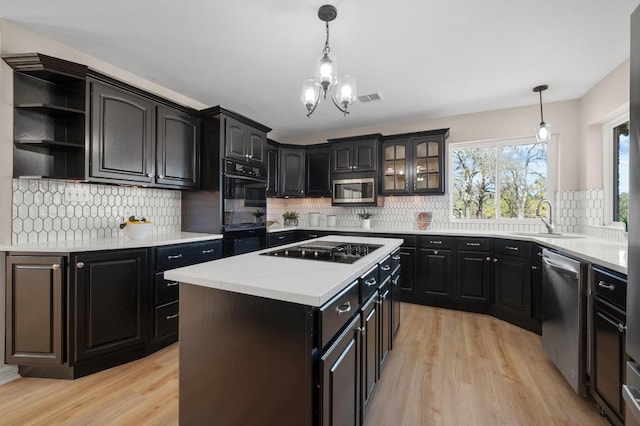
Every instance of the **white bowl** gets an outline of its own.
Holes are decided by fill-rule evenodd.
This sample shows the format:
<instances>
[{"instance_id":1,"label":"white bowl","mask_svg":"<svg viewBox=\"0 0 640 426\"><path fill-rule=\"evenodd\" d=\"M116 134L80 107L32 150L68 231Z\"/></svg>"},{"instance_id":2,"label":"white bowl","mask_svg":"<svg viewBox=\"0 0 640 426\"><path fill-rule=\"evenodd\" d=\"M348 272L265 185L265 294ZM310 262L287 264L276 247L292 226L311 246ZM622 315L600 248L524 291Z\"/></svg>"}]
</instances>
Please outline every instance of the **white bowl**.
<instances>
[{"instance_id":1,"label":"white bowl","mask_svg":"<svg viewBox=\"0 0 640 426\"><path fill-rule=\"evenodd\" d=\"M149 223L141 223L139 224L128 224L123 228L125 236L130 239L137 240L146 238L150 234L152 230L153 224Z\"/></svg>"}]
</instances>

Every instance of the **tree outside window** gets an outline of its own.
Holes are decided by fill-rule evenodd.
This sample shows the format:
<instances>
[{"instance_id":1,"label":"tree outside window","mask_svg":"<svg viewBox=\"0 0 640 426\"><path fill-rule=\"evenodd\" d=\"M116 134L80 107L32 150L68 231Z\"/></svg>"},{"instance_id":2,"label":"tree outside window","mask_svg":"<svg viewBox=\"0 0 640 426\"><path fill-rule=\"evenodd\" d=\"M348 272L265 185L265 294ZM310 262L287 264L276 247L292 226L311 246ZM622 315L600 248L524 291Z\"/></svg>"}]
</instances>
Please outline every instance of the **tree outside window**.
<instances>
[{"instance_id":1,"label":"tree outside window","mask_svg":"<svg viewBox=\"0 0 640 426\"><path fill-rule=\"evenodd\" d=\"M454 218L471 219L517 219L536 218L535 211L538 204L547 194L547 144L527 140L518 142L514 141L499 141L452 149L453 211Z\"/></svg>"},{"instance_id":2,"label":"tree outside window","mask_svg":"<svg viewBox=\"0 0 640 426\"><path fill-rule=\"evenodd\" d=\"M613 179L614 185L613 198L613 220L623 222L626 230L628 219L629 179L629 121L613 128L614 150Z\"/></svg>"}]
</instances>

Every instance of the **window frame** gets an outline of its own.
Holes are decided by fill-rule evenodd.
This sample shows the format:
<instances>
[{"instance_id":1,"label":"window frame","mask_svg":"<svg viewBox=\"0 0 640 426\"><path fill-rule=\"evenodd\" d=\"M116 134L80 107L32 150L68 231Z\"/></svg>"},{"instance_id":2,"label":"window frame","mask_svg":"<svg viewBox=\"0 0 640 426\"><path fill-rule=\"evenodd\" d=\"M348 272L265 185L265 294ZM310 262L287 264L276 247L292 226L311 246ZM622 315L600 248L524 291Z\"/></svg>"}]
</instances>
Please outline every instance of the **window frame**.
<instances>
[{"instance_id":1,"label":"window frame","mask_svg":"<svg viewBox=\"0 0 640 426\"><path fill-rule=\"evenodd\" d=\"M454 201L453 184L454 180L453 171L453 157L452 150L457 149L482 148L532 144L538 143L534 135L525 137L516 137L473 141L447 142L447 178L449 199L448 208L449 212L448 214L450 222L461 223L488 224L540 224L540 218L527 218L523 219L502 217L498 218L484 219L478 219L458 218L454 216L453 211ZM557 135L552 134L551 138L547 143L547 193L546 198L552 202L553 206L556 207L555 198L557 183ZM557 218L559 213L558 208L553 208L554 215L553 222L557 224ZM499 179L496 182L496 200L499 200ZM501 172L499 160L496 169L496 176L499 176Z\"/></svg>"},{"instance_id":2,"label":"window frame","mask_svg":"<svg viewBox=\"0 0 640 426\"><path fill-rule=\"evenodd\" d=\"M615 158L614 151L615 146L614 141L614 129L622 124L630 120L630 114L627 112L608 122L604 123L602 127L603 131L602 136L602 148L603 170L602 175L604 194L604 219L603 226L617 228L624 227L624 223L613 220L614 214L614 204L613 199L616 188L614 181L614 165L613 163Z\"/></svg>"}]
</instances>

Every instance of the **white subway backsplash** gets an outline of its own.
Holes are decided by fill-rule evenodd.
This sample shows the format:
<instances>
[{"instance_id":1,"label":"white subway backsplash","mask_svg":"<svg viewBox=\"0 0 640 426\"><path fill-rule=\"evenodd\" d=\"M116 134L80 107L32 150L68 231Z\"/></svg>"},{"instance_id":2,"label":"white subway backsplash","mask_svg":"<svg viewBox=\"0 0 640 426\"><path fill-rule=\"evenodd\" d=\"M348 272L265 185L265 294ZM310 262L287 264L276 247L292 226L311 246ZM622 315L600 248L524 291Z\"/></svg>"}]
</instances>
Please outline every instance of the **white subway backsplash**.
<instances>
[{"instance_id":1,"label":"white subway backsplash","mask_svg":"<svg viewBox=\"0 0 640 426\"><path fill-rule=\"evenodd\" d=\"M121 221L132 215L148 217L154 225L152 233L161 234L181 231L181 198L180 191L134 187L129 187L50 180L22 179L13 179L12 216L12 244L18 244L115 237L123 235L118 226ZM64 193L68 188L84 194L87 201L69 201Z\"/></svg>"}]
</instances>

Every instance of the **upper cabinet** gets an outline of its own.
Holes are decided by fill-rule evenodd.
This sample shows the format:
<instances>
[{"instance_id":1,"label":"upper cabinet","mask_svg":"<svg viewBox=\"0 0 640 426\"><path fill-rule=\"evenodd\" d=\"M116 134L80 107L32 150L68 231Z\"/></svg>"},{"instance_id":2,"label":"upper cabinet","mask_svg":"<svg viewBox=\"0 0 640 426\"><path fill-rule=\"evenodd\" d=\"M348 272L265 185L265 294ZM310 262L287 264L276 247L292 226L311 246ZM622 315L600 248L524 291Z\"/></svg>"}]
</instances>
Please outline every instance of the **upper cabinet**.
<instances>
[{"instance_id":1,"label":"upper cabinet","mask_svg":"<svg viewBox=\"0 0 640 426\"><path fill-rule=\"evenodd\" d=\"M332 173L358 172L373 172L377 171L379 141L382 135L378 134L372 134L363 136L335 139L330 139L331 147L331 159L332 163L331 170Z\"/></svg>"},{"instance_id":2,"label":"upper cabinet","mask_svg":"<svg viewBox=\"0 0 640 426\"><path fill-rule=\"evenodd\" d=\"M305 197L305 150L298 148L279 148L279 155L280 172L279 179L279 191L278 195L285 197Z\"/></svg>"},{"instance_id":3,"label":"upper cabinet","mask_svg":"<svg viewBox=\"0 0 640 426\"><path fill-rule=\"evenodd\" d=\"M13 68L14 100L14 128L13 177L32 176L59 179L85 179L85 93L87 66L36 53L7 55L3 56L4 61Z\"/></svg>"},{"instance_id":4,"label":"upper cabinet","mask_svg":"<svg viewBox=\"0 0 640 426\"><path fill-rule=\"evenodd\" d=\"M199 118L194 116L166 106L159 106L157 110L156 149L156 161L157 183L161 184L192 188L197 188L199 184L200 132L201 124Z\"/></svg>"},{"instance_id":5,"label":"upper cabinet","mask_svg":"<svg viewBox=\"0 0 640 426\"><path fill-rule=\"evenodd\" d=\"M327 143L315 146L307 147L305 151L306 161L306 196L311 197L331 197L331 179L330 175L331 167L331 150Z\"/></svg>"},{"instance_id":6,"label":"upper cabinet","mask_svg":"<svg viewBox=\"0 0 640 426\"><path fill-rule=\"evenodd\" d=\"M264 164L264 154L266 142L266 132L254 128L240 121L230 117L225 117L225 157L229 158L233 158L251 163Z\"/></svg>"},{"instance_id":7,"label":"upper cabinet","mask_svg":"<svg viewBox=\"0 0 640 426\"><path fill-rule=\"evenodd\" d=\"M437 130L390 136L384 138L382 145L382 169L381 173L382 179L381 190L382 194L408 195L413 194L445 194L445 141L449 134L449 128Z\"/></svg>"}]
</instances>

